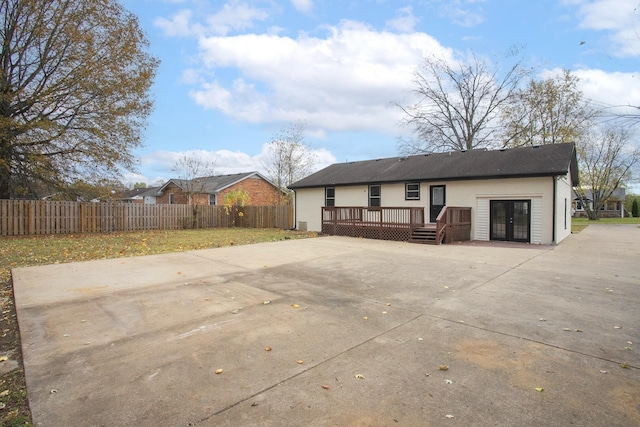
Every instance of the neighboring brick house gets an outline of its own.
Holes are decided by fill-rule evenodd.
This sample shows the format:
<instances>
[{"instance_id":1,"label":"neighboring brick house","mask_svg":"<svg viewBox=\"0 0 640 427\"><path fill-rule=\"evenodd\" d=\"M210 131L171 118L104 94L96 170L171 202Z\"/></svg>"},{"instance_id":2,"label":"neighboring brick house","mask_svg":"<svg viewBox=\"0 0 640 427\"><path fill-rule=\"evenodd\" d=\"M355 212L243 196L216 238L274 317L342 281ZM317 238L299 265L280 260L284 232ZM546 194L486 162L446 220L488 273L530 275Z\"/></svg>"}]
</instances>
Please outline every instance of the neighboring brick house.
<instances>
[{"instance_id":1,"label":"neighboring brick house","mask_svg":"<svg viewBox=\"0 0 640 427\"><path fill-rule=\"evenodd\" d=\"M189 204L188 194L192 194L192 202L197 205L223 205L225 195L234 190L248 192L251 205L262 206L277 204L281 193L276 186L258 172L251 172L198 178L191 180L172 179L166 182L157 192L156 199L156 204Z\"/></svg>"}]
</instances>

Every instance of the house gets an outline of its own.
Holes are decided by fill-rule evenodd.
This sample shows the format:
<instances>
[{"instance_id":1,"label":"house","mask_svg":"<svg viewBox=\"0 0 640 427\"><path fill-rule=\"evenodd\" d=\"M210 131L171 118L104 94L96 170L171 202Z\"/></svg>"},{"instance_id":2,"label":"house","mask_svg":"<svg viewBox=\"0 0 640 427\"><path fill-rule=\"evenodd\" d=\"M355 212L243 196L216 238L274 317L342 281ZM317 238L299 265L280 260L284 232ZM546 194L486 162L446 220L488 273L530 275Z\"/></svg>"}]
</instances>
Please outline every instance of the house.
<instances>
[{"instance_id":1,"label":"house","mask_svg":"<svg viewBox=\"0 0 640 427\"><path fill-rule=\"evenodd\" d=\"M626 196L626 190L623 188L616 188L611 195L603 204L600 209L599 218L623 218L625 215L625 211L624 204ZM576 217L587 217L587 214L581 200L575 192L573 194L574 205L573 216ZM593 195L591 190L585 190L585 195L587 203L589 203L589 208L593 209Z\"/></svg>"},{"instance_id":2,"label":"house","mask_svg":"<svg viewBox=\"0 0 640 427\"><path fill-rule=\"evenodd\" d=\"M136 188L129 190L123 192L113 199L114 201L124 203L155 204L156 195L160 187L146 187L142 188Z\"/></svg>"},{"instance_id":3,"label":"house","mask_svg":"<svg viewBox=\"0 0 640 427\"><path fill-rule=\"evenodd\" d=\"M468 226L467 239L483 241L496 240L526 242L536 244L552 244L560 242L571 233L572 187L578 185L578 174L576 154L573 143L495 150L477 150L419 155L334 164L290 185L295 194L295 220L299 228L322 232L342 230L341 234L347 234L345 227L351 227L352 235L368 235L361 230L368 226L379 225L381 238L392 238L385 228L408 223L413 233L418 226L425 228L439 224L444 212L454 207L467 210L468 218L465 222ZM353 227L360 227L359 234L353 234Z\"/></svg>"},{"instance_id":4,"label":"house","mask_svg":"<svg viewBox=\"0 0 640 427\"><path fill-rule=\"evenodd\" d=\"M171 179L158 189L156 199L156 204L188 204L190 194L194 205L220 205L224 203L224 196L233 190L248 192L251 205L277 205L281 193L278 188L258 172L241 173L204 177L191 180Z\"/></svg>"}]
</instances>

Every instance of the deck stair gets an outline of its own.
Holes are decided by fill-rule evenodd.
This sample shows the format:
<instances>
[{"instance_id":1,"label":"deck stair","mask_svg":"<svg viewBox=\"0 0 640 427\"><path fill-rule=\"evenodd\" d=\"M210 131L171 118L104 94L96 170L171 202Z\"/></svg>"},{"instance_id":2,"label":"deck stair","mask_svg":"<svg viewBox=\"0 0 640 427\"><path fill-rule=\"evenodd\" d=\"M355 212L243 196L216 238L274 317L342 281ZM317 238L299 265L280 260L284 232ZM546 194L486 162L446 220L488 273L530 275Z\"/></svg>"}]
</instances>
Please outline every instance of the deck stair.
<instances>
[{"instance_id":1,"label":"deck stair","mask_svg":"<svg viewBox=\"0 0 640 427\"><path fill-rule=\"evenodd\" d=\"M411 236L409 240L410 243L435 244L441 244L437 240L437 232L435 224L425 224L425 225L418 227L412 229Z\"/></svg>"}]
</instances>

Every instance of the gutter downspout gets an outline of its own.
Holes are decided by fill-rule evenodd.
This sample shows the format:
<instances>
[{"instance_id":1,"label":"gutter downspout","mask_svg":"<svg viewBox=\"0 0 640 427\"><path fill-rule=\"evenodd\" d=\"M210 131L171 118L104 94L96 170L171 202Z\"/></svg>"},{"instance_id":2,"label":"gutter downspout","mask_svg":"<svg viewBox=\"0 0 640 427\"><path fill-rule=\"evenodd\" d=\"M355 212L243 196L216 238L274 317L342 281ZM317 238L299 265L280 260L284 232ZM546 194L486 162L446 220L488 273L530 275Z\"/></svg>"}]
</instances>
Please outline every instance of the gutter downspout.
<instances>
[{"instance_id":1,"label":"gutter downspout","mask_svg":"<svg viewBox=\"0 0 640 427\"><path fill-rule=\"evenodd\" d=\"M297 194L295 189L293 189L294 197L294 209L293 222L293 226L292 230L297 230Z\"/></svg>"},{"instance_id":2,"label":"gutter downspout","mask_svg":"<svg viewBox=\"0 0 640 427\"><path fill-rule=\"evenodd\" d=\"M557 176L555 176L551 179L553 179L553 208L552 231L552 244L556 246L556 225L557 203Z\"/></svg>"}]
</instances>

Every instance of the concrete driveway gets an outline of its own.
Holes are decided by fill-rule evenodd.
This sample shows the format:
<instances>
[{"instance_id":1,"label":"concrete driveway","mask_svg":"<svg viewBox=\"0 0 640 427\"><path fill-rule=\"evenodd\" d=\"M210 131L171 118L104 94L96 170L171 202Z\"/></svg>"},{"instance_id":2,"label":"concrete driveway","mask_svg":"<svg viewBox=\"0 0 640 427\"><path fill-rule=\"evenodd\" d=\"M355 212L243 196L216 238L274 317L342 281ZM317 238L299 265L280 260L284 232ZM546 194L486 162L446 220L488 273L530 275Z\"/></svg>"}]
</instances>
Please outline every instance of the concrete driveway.
<instances>
[{"instance_id":1,"label":"concrete driveway","mask_svg":"<svg viewBox=\"0 0 640 427\"><path fill-rule=\"evenodd\" d=\"M153 256L14 269L13 276L28 390L34 421L38 426L518 426L640 426L640 227L593 225L555 247L476 243L436 246L336 237L326 237Z\"/></svg>"}]
</instances>

